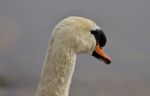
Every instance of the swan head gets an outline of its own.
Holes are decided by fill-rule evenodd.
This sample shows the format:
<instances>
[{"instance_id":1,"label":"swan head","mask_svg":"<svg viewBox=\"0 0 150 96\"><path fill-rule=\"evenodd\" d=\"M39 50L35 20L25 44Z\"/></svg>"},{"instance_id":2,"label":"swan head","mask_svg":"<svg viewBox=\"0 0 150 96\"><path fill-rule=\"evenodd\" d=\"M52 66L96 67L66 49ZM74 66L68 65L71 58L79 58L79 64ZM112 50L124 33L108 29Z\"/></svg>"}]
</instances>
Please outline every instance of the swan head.
<instances>
[{"instance_id":1,"label":"swan head","mask_svg":"<svg viewBox=\"0 0 150 96\"><path fill-rule=\"evenodd\" d=\"M104 33L101 29L101 28L97 26L95 22L89 19L81 17L73 16L71 16L64 19L57 24L52 33L51 38L50 45L53 46L57 47L57 48L61 47L61 49L66 50L70 50L76 53L77 54L84 53L88 53L100 60L104 61L106 64L110 64L111 62L111 61L110 57L106 54L102 48L103 47L105 46L107 39L106 41L106 37Z\"/></svg>"}]
</instances>

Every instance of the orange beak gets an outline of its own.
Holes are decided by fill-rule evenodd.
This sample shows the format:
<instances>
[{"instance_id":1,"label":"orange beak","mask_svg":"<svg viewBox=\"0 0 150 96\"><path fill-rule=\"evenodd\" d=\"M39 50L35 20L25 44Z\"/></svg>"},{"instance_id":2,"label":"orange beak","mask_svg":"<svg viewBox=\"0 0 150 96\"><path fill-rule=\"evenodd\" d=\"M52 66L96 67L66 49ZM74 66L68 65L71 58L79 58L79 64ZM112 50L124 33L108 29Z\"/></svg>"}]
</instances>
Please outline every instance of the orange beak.
<instances>
[{"instance_id":1,"label":"orange beak","mask_svg":"<svg viewBox=\"0 0 150 96\"><path fill-rule=\"evenodd\" d=\"M100 46L98 42L97 44L94 51L92 55L99 59L103 61L107 64L110 64L111 63L111 59L104 51Z\"/></svg>"}]
</instances>

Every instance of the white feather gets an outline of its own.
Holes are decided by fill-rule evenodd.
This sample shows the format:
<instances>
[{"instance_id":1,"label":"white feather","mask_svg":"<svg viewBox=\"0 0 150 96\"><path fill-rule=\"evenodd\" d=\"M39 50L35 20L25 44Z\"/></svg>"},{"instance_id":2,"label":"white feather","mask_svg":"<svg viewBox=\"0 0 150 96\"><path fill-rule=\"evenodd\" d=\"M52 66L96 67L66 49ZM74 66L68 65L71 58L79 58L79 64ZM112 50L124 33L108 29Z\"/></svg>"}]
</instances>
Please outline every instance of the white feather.
<instances>
[{"instance_id":1,"label":"white feather","mask_svg":"<svg viewBox=\"0 0 150 96\"><path fill-rule=\"evenodd\" d=\"M71 17L65 18L64 20L60 21L61 22L57 24L52 33L51 38L49 44L49 46L45 61L42 71L41 79L40 80L37 91L35 96L68 96L69 92L69 88L71 83L71 79L74 71L76 58L76 55L80 53L92 53L95 47L96 43L94 36L90 33L90 30L95 29L100 29L92 20L81 17L73 16Z\"/></svg>"}]
</instances>

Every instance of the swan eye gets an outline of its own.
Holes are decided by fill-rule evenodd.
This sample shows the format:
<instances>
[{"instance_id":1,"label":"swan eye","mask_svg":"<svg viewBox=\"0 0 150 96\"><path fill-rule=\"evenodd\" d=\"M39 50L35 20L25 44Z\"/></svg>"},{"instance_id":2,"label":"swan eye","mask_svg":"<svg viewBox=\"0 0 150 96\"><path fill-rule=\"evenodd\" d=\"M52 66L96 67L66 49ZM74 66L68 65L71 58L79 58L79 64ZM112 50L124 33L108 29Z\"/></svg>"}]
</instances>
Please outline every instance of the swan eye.
<instances>
[{"instance_id":1,"label":"swan eye","mask_svg":"<svg viewBox=\"0 0 150 96\"><path fill-rule=\"evenodd\" d=\"M93 34L96 34L98 32L95 30L91 30L92 35Z\"/></svg>"},{"instance_id":2,"label":"swan eye","mask_svg":"<svg viewBox=\"0 0 150 96\"><path fill-rule=\"evenodd\" d=\"M91 34L93 34L95 38L97 43L99 43L100 47L104 47L106 43L107 40L105 35L103 31L99 29L95 29L97 30L91 30Z\"/></svg>"}]
</instances>

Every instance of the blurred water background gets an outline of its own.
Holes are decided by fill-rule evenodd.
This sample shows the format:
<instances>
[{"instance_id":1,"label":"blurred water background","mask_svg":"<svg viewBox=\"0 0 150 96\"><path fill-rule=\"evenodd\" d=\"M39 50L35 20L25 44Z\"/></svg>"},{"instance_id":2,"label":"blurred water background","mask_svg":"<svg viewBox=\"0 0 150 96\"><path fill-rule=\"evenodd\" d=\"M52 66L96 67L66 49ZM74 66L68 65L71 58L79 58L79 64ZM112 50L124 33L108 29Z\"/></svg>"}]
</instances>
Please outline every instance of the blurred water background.
<instances>
[{"instance_id":1,"label":"blurred water background","mask_svg":"<svg viewBox=\"0 0 150 96\"><path fill-rule=\"evenodd\" d=\"M89 55L85 54L78 56L77 61L75 72L73 78L70 92L70 96L150 96L150 52L150 0L54 0L0 0L0 96L33 96L36 89L37 84L40 77L41 70L43 63L45 54L52 29L59 21L65 17L74 15L78 16L82 16L90 18L96 22L104 31L108 39L105 49L112 59L112 63L108 66Z\"/></svg>"}]
</instances>

